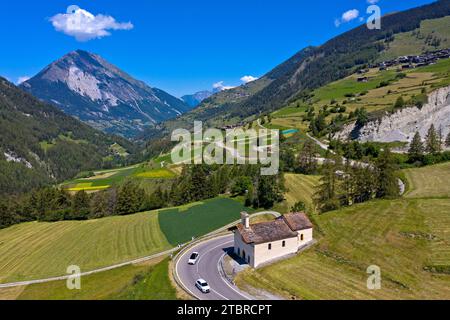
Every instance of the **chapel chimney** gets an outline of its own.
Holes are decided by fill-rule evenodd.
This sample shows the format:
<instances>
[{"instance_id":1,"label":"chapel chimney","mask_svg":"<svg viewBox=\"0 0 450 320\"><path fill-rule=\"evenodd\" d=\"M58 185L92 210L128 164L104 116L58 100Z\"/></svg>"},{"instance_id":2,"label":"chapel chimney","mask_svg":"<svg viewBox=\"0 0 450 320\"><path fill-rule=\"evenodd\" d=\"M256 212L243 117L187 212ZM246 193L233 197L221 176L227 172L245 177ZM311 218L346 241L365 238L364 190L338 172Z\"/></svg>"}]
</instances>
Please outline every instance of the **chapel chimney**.
<instances>
[{"instance_id":1,"label":"chapel chimney","mask_svg":"<svg viewBox=\"0 0 450 320\"><path fill-rule=\"evenodd\" d=\"M250 227L250 218L248 213L246 212L241 212L242 225L243 225L245 229L249 229Z\"/></svg>"}]
</instances>

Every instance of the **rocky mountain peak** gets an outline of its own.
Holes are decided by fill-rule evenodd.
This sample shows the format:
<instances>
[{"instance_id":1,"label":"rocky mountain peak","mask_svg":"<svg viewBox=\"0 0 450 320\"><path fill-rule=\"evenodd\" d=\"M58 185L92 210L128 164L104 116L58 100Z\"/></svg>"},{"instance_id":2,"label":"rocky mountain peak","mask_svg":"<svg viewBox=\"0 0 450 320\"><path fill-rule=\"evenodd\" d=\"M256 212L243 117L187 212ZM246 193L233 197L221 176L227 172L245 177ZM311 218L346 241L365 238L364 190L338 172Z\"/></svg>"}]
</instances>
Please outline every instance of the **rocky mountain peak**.
<instances>
[{"instance_id":1,"label":"rocky mountain peak","mask_svg":"<svg viewBox=\"0 0 450 320\"><path fill-rule=\"evenodd\" d=\"M52 63L35 76L21 85L24 89L41 99L60 107L63 111L84 121L99 129L109 132L131 137L136 135L147 127L168 119L176 117L188 111L190 107L180 100L161 90L153 88L134 78L98 55L81 50L77 50L69 53Z\"/></svg>"}]
</instances>

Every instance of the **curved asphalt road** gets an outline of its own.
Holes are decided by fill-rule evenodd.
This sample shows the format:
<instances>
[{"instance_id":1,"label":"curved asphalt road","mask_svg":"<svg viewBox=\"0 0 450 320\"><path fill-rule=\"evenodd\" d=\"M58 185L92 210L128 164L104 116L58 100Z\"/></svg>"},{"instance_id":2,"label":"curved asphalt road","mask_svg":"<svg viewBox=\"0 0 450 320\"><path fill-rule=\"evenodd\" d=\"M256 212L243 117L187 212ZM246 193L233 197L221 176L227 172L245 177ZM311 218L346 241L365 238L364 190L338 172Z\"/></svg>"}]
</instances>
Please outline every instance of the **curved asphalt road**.
<instances>
[{"instance_id":1,"label":"curved asphalt road","mask_svg":"<svg viewBox=\"0 0 450 320\"><path fill-rule=\"evenodd\" d=\"M200 243L186 250L177 260L175 267L175 271L184 288L189 291L192 295L200 300L251 300L252 298L241 291L221 276L219 261L226 255L226 250L232 248L234 243L234 239L233 235L228 235ZM195 287L195 282L201 278L207 281L211 288L210 294L203 294L200 290ZM189 257L194 252L199 252L200 256L196 265L192 266L188 264Z\"/></svg>"}]
</instances>

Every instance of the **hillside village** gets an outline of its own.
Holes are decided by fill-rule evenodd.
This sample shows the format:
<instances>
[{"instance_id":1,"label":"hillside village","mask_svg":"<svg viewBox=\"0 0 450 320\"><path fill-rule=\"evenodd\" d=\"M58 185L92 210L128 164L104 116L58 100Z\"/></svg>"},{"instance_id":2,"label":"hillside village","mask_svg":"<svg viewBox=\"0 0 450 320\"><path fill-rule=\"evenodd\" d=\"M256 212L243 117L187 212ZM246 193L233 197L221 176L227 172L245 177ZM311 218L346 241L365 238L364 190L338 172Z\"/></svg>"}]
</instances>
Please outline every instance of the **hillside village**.
<instances>
[{"instance_id":1,"label":"hillside village","mask_svg":"<svg viewBox=\"0 0 450 320\"><path fill-rule=\"evenodd\" d=\"M450 58L450 48L439 50L432 52L426 53L421 55L409 56L401 56L395 59L389 60L384 61L376 64L369 64L368 66L370 69L377 68L381 71L386 71L391 69L389 68L398 67L398 71L412 69L436 64L439 60L446 59ZM369 78L364 76L357 77L357 82L368 82ZM357 72L360 76L370 71L367 69L361 69Z\"/></svg>"},{"instance_id":2,"label":"hillside village","mask_svg":"<svg viewBox=\"0 0 450 320\"><path fill-rule=\"evenodd\" d=\"M402 56L395 59L391 60L384 61L377 64L371 65L371 67L377 67L381 70L385 70L390 67L401 65L402 69L408 69L417 67L421 67L430 65L435 64L442 59L446 59L450 58L450 48L446 48L448 49L444 49L422 54L423 55L409 56Z\"/></svg>"}]
</instances>

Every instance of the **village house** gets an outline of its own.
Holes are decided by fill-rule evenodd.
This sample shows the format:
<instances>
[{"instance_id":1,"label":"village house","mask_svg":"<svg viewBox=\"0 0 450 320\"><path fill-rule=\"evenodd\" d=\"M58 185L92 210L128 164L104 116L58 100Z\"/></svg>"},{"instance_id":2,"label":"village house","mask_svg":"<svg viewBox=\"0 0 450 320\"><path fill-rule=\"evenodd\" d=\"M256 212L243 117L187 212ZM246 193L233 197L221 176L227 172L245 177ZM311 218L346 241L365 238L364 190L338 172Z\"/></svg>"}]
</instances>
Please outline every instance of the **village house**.
<instances>
[{"instance_id":1,"label":"village house","mask_svg":"<svg viewBox=\"0 0 450 320\"><path fill-rule=\"evenodd\" d=\"M313 226L305 213L293 213L287 214L273 221L253 224L250 224L250 219L248 214L244 212L241 214L242 222L234 228L234 253L241 258L252 267L256 268L264 264L295 254L313 242Z\"/></svg>"}]
</instances>

